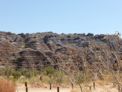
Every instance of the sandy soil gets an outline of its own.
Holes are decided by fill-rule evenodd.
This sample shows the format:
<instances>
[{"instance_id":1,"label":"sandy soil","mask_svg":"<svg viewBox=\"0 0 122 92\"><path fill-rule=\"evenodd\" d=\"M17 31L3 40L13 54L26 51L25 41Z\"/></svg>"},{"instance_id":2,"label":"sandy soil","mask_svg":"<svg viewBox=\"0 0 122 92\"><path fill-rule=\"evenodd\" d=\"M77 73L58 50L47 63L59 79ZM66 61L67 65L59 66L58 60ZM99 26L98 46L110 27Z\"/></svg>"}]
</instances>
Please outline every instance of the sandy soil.
<instances>
[{"instance_id":1,"label":"sandy soil","mask_svg":"<svg viewBox=\"0 0 122 92\"><path fill-rule=\"evenodd\" d=\"M53 88L54 89L50 90L46 88L29 88L29 91L27 92L57 92L57 90ZM62 92L70 92L72 90L65 88L63 88L59 91ZM25 92L25 89L23 88L18 88L16 92Z\"/></svg>"},{"instance_id":2,"label":"sandy soil","mask_svg":"<svg viewBox=\"0 0 122 92\"><path fill-rule=\"evenodd\" d=\"M86 91L89 92L118 92L116 88L114 88L110 85L105 85L107 86L97 86L95 90L92 89L92 91ZM51 90L50 90L47 88L29 88L29 91L27 92L56 92L58 91L54 88ZM68 88L62 88L61 87L60 92L71 92L72 89ZM18 87L16 92L25 92L25 88L23 87ZM77 91L72 91L75 92L80 92L77 88Z\"/></svg>"}]
</instances>

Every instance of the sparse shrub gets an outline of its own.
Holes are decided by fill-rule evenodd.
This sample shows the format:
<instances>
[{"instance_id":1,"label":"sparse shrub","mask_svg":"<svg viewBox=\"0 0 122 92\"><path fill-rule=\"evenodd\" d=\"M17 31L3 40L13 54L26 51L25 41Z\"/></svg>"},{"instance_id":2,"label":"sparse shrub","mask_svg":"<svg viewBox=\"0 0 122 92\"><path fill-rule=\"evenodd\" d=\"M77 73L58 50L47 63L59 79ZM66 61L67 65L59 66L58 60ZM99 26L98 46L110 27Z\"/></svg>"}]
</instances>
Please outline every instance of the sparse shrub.
<instances>
[{"instance_id":1,"label":"sparse shrub","mask_svg":"<svg viewBox=\"0 0 122 92\"><path fill-rule=\"evenodd\" d=\"M23 68L23 69L16 70L20 73L21 73L21 75L26 77L27 78L31 78L37 75L38 73L39 72L35 69L27 69Z\"/></svg>"},{"instance_id":2,"label":"sparse shrub","mask_svg":"<svg viewBox=\"0 0 122 92\"><path fill-rule=\"evenodd\" d=\"M45 67L43 71L43 73L46 77L47 75L47 79L50 86L50 91L52 88L52 84L54 81L54 76L56 71L53 67L49 66L47 67Z\"/></svg>"},{"instance_id":3,"label":"sparse shrub","mask_svg":"<svg viewBox=\"0 0 122 92\"><path fill-rule=\"evenodd\" d=\"M62 71L58 71L58 69L55 73L55 79L56 83L60 85L62 82L63 84L64 72Z\"/></svg>"},{"instance_id":4,"label":"sparse shrub","mask_svg":"<svg viewBox=\"0 0 122 92\"><path fill-rule=\"evenodd\" d=\"M14 80L18 80L21 76L21 72L17 71L13 71L12 75L14 78Z\"/></svg>"},{"instance_id":5,"label":"sparse shrub","mask_svg":"<svg viewBox=\"0 0 122 92\"><path fill-rule=\"evenodd\" d=\"M15 85L11 82L7 80L3 79L0 79L0 92L15 92Z\"/></svg>"}]
</instances>

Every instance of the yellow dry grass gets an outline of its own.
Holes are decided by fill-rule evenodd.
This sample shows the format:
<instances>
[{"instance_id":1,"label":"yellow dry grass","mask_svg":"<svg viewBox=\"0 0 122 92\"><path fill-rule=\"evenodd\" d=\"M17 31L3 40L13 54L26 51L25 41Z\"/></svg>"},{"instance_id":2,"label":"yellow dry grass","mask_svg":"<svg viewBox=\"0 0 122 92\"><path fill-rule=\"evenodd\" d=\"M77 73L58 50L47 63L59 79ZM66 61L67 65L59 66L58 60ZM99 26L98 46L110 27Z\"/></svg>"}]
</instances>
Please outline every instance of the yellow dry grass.
<instances>
[{"instance_id":1,"label":"yellow dry grass","mask_svg":"<svg viewBox=\"0 0 122 92\"><path fill-rule=\"evenodd\" d=\"M0 79L0 92L15 92L16 89L14 84L13 83L9 81L4 79Z\"/></svg>"}]
</instances>

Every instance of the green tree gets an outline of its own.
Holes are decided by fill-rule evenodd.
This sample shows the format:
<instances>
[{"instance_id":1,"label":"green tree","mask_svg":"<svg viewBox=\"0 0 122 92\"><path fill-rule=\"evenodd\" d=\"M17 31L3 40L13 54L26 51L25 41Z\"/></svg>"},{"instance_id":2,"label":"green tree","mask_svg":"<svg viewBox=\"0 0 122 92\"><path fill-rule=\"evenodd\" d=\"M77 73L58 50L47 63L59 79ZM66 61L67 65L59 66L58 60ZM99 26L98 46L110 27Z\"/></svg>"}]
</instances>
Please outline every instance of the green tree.
<instances>
[{"instance_id":1,"label":"green tree","mask_svg":"<svg viewBox=\"0 0 122 92\"><path fill-rule=\"evenodd\" d=\"M90 76L90 72L82 71L78 71L74 76L75 82L80 88L81 92L83 92L82 85L86 83L89 83L92 79L91 74Z\"/></svg>"},{"instance_id":2,"label":"green tree","mask_svg":"<svg viewBox=\"0 0 122 92\"><path fill-rule=\"evenodd\" d=\"M51 91L52 87L52 83L54 82L54 75L56 71L53 67L49 66L45 68L44 68L43 72L45 76L48 76L48 82L50 86L51 87L49 87Z\"/></svg>"},{"instance_id":3,"label":"green tree","mask_svg":"<svg viewBox=\"0 0 122 92\"><path fill-rule=\"evenodd\" d=\"M63 71L57 70L55 73L55 78L56 84L61 85L62 82L63 84L63 79L65 75Z\"/></svg>"}]
</instances>

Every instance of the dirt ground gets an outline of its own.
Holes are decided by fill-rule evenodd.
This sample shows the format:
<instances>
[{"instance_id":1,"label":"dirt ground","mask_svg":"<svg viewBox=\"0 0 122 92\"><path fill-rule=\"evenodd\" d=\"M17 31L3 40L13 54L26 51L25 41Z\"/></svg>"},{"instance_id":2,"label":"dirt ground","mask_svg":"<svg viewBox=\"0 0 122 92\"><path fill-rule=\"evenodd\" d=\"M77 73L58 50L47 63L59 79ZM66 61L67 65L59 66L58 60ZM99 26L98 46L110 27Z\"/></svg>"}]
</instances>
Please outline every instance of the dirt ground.
<instances>
[{"instance_id":1,"label":"dirt ground","mask_svg":"<svg viewBox=\"0 0 122 92\"><path fill-rule=\"evenodd\" d=\"M57 92L57 90L53 88L54 89L50 90L46 88L29 88L28 92ZM60 92L71 92L71 89L66 88L62 88L61 87ZM25 92L25 88L17 88L17 91L15 92Z\"/></svg>"},{"instance_id":2,"label":"dirt ground","mask_svg":"<svg viewBox=\"0 0 122 92\"><path fill-rule=\"evenodd\" d=\"M116 88L114 88L109 85L107 86L99 86L98 88L98 85L94 91L92 88L92 91L85 91L88 92L118 92ZM29 88L28 92L57 92L56 88L54 88L51 90L50 90L47 88ZM80 90L78 89L73 90L75 91L70 91L73 89L67 88L62 88L61 87L60 92L80 92ZM16 92L25 92L25 88L23 87L18 87Z\"/></svg>"}]
</instances>

